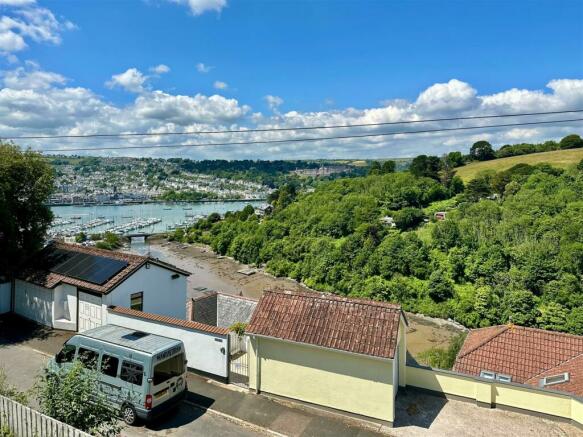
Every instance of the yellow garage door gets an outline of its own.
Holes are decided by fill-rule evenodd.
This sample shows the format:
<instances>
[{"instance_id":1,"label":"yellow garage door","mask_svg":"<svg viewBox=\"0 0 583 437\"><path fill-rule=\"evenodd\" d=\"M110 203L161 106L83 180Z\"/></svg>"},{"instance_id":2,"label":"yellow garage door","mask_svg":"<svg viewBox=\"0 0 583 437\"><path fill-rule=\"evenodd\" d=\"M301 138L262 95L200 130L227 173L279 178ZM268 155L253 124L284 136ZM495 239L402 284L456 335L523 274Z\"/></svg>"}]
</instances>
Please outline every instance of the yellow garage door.
<instances>
[{"instance_id":1,"label":"yellow garage door","mask_svg":"<svg viewBox=\"0 0 583 437\"><path fill-rule=\"evenodd\" d=\"M276 340L260 338L257 354L260 358L259 387L260 391L271 393L349 412L392 422L394 409L393 371L392 360L383 360L375 358Z\"/></svg>"}]
</instances>

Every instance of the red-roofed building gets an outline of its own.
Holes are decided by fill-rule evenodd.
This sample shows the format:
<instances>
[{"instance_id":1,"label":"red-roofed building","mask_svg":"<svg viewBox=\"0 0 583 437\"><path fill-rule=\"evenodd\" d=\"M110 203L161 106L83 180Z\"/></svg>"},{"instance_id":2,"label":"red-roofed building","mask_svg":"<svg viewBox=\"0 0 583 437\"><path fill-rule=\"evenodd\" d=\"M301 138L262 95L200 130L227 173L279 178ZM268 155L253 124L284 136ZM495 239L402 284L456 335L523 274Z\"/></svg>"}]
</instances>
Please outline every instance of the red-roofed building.
<instances>
[{"instance_id":1,"label":"red-roofed building","mask_svg":"<svg viewBox=\"0 0 583 437\"><path fill-rule=\"evenodd\" d=\"M394 421L394 398L400 385L405 386L406 337L406 320L400 306L395 304L342 297L325 293L307 292L265 291L259 302L245 333L250 337L249 387L256 390L299 400L390 422Z\"/></svg>"},{"instance_id":2,"label":"red-roofed building","mask_svg":"<svg viewBox=\"0 0 583 437\"><path fill-rule=\"evenodd\" d=\"M19 273L13 287L12 312L44 325L64 330L81 331L102 325L105 321L107 307L112 305L128 307L165 316L185 319L187 281L188 272L154 258L81 246L73 244L52 243L36 254Z\"/></svg>"},{"instance_id":3,"label":"red-roofed building","mask_svg":"<svg viewBox=\"0 0 583 437\"><path fill-rule=\"evenodd\" d=\"M454 371L488 379L527 384L543 388L567 392L579 396L583 396L583 336L579 336L513 325L502 325L471 330L457 356L453 369Z\"/></svg>"}]
</instances>

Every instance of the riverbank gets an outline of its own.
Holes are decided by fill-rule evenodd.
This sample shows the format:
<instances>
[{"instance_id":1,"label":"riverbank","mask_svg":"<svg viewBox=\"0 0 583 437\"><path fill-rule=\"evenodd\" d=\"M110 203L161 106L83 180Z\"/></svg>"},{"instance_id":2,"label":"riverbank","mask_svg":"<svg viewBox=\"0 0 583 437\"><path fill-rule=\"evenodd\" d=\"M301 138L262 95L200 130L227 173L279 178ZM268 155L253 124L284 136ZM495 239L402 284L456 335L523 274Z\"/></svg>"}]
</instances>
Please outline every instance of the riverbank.
<instances>
[{"instance_id":1,"label":"riverbank","mask_svg":"<svg viewBox=\"0 0 583 437\"><path fill-rule=\"evenodd\" d=\"M289 278L277 278L258 269L248 276L239 272L250 267L229 258L218 256L208 246L168 242L160 236L149 240L149 249L151 255L173 264L192 273L188 280L188 295L195 298L205 291L212 290L258 299L265 289L278 287L294 291L315 291ZM414 314L407 312L406 316L409 323L407 338L407 348L410 355L415 359L421 352L434 347L447 348L453 338L466 329L450 321Z\"/></svg>"}]
</instances>

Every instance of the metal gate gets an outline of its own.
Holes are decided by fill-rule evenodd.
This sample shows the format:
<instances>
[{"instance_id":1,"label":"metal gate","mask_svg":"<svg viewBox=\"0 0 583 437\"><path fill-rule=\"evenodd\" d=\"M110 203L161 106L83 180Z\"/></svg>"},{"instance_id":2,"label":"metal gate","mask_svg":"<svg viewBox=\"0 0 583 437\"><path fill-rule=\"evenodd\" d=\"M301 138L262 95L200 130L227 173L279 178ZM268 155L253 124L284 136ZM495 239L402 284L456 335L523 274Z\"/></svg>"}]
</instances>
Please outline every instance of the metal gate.
<instances>
[{"instance_id":1,"label":"metal gate","mask_svg":"<svg viewBox=\"0 0 583 437\"><path fill-rule=\"evenodd\" d=\"M230 332L229 335L230 352L229 357L229 383L247 387L249 378L248 377L249 368L247 346L248 339L244 336L240 336L234 332Z\"/></svg>"}]
</instances>

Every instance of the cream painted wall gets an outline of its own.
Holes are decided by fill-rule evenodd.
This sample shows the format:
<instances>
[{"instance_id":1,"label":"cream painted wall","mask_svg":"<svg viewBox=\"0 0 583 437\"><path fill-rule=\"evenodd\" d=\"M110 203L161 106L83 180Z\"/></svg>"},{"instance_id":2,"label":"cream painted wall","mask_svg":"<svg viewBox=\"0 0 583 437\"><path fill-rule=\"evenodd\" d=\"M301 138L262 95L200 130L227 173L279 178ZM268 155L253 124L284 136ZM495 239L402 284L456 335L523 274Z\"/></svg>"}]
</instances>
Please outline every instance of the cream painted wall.
<instances>
[{"instance_id":1,"label":"cream painted wall","mask_svg":"<svg viewBox=\"0 0 583 437\"><path fill-rule=\"evenodd\" d=\"M392 369L393 360L383 360L304 345L272 339L252 337L249 368L250 380L250 388L328 407L387 421L393 422L394 416Z\"/></svg>"},{"instance_id":2,"label":"cream painted wall","mask_svg":"<svg viewBox=\"0 0 583 437\"><path fill-rule=\"evenodd\" d=\"M52 327L53 303L53 290L47 289L43 287L20 280L16 280L15 288L15 312L27 318L37 322L43 325Z\"/></svg>"},{"instance_id":3,"label":"cream painted wall","mask_svg":"<svg viewBox=\"0 0 583 437\"><path fill-rule=\"evenodd\" d=\"M186 295L187 291L186 276L180 275L177 279L172 279L173 271L151 264L150 268L142 267L108 294L103 296L103 307L102 315L104 324L107 313L106 308L111 305L130 307L130 297L132 293L144 291L143 311L160 315L178 318L184 320L186 315Z\"/></svg>"},{"instance_id":4,"label":"cream painted wall","mask_svg":"<svg viewBox=\"0 0 583 437\"><path fill-rule=\"evenodd\" d=\"M402 316L400 320L399 335L398 345L399 353L399 363L398 361L399 369L399 378L398 385L402 387L406 387L406 374L407 370L406 365L407 350L406 333L407 327Z\"/></svg>"},{"instance_id":5,"label":"cream painted wall","mask_svg":"<svg viewBox=\"0 0 583 437\"><path fill-rule=\"evenodd\" d=\"M568 394L557 393L530 386L492 381L435 369L407 366L407 385L418 387L451 395L461 396L494 405L502 405L574 420L576 422L583 425L583 401L577 399Z\"/></svg>"}]
</instances>

